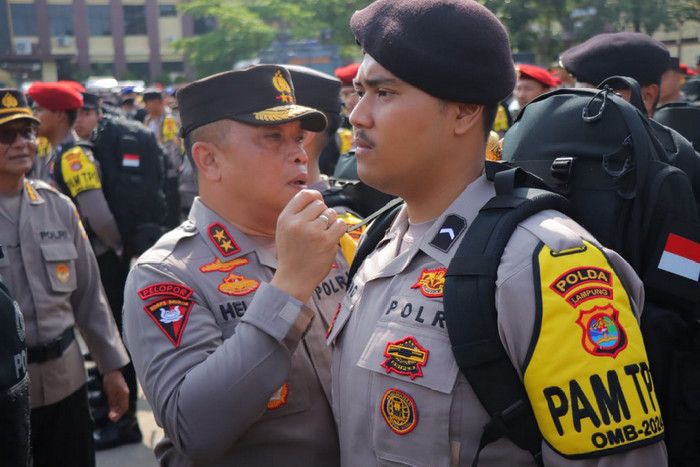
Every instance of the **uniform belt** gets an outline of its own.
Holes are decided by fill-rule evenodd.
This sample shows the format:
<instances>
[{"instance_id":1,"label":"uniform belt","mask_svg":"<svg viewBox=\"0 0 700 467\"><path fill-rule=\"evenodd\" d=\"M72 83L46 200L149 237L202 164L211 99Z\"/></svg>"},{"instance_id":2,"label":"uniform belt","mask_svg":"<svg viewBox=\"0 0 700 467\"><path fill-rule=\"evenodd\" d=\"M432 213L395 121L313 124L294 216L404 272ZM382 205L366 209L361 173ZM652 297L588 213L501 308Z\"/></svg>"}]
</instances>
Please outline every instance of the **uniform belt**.
<instances>
[{"instance_id":1,"label":"uniform belt","mask_svg":"<svg viewBox=\"0 0 700 467\"><path fill-rule=\"evenodd\" d=\"M49 343L44 345L30 347L27 349L28 363L41 363L59 358L75 339L74 328L71 326L65 330L62 334Z\"/></svg>"}]
</instances>

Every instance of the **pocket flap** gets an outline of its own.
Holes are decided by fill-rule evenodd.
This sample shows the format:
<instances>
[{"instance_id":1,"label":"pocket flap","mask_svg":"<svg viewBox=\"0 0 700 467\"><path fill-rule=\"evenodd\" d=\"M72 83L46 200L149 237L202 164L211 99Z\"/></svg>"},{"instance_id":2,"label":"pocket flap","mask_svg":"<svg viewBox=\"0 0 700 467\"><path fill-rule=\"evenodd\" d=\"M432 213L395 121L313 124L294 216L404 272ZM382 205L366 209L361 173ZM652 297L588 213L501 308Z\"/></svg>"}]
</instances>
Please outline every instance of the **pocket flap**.
<instances>
[{"instance_id":1,"label":"pocket flap","mask_svg":"<svg viewBox=\"0 0 700 467\"><path fill-rule=\"evenodd\" d=\"M379 322L369 341L357 365L361 367L399 380L413 383L447 394L452 392L459 370L451 349L449 338L447 334L431 329L422 330L412 326L407 326L394 322Z\"/></svg>"},{"instance_id":2,"label":"pocket flap","mask_svg":"<svg viewBox=\"0 0 700 467\"><path fill-rule=\"evenodd\" d=\"M74 244L72 243L62 242L64 243L58 243L44 244L40 245L43 258L47 261L64 261L77 259L78 255Z\"/></svg>"}]
</instances>

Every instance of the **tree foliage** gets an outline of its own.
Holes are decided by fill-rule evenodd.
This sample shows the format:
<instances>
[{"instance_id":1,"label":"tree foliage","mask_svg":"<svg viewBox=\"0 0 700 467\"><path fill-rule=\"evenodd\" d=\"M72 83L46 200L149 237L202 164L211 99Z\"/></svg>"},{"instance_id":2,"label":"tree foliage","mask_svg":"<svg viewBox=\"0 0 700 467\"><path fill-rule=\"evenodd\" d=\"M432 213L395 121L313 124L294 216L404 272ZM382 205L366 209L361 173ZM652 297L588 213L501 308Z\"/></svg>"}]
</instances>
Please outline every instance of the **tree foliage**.
<instances>
[{"instance_id":1,"label":"tree foliage","mask_svg":"<svg viewBox=\"0 0 700 467\"><path fill-rule=\"evenodd\" d=\"M372 0L180 0L180 10L197 18L211 18L215 27L194 37L182 39L176 44L200 76L228 69L237 61L254 57L257 52L270 46L275 39L318 39L341 46L352 54L358 54L348 23L353 12L368 5ZM534 53L538 62L548 64L556 59L561 51L598 33L628 30L651 34L663 27L677 29L689 20L700 20L700 1L696 0L477 0L496 13L509 30L513 51Z\"/></svg>"}]
</instances>

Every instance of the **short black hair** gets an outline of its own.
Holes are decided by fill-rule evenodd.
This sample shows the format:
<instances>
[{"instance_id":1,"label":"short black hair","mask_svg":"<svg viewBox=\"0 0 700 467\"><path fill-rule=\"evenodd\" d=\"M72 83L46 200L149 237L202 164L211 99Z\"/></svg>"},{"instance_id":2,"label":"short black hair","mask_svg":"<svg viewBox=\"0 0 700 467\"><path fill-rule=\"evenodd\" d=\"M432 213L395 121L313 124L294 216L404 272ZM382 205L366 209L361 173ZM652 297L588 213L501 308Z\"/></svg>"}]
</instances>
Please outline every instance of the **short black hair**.
<instances>
[{"instance_id":1,"label":"short black hair","mask_svg":"<svg viewBox=\"0 0 700 467\"><path fill-rule=\"evenodd\" d=\"M77 118L78 113L78 109L72 109L74 110L70 110L66 111L66 113L69 125L72 128Z\"/></svg>"}]
</instances>

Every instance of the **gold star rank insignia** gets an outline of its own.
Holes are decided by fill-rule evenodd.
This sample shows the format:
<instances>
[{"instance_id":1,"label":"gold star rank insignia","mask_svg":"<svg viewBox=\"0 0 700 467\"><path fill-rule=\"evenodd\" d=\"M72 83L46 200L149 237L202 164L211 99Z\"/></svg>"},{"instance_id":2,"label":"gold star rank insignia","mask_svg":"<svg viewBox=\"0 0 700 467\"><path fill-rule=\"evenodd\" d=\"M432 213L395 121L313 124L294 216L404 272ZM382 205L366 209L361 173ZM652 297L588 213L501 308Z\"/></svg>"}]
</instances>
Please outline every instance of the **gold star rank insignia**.
<instances>
[{"instance_id":1,"label":"gold star rank insignia","mask_svg":"<svg viewBox=\"0 0 700 467\"><path fill-rule=\"evenodd\" d=\"M226 257L233 255L239 252L240 248L232 238L225 226L217 222L211 224L208 228L208 234L210 239L220 253Z\"/></svg>"}]
</instances>

